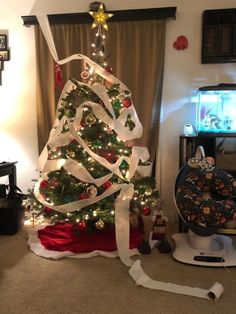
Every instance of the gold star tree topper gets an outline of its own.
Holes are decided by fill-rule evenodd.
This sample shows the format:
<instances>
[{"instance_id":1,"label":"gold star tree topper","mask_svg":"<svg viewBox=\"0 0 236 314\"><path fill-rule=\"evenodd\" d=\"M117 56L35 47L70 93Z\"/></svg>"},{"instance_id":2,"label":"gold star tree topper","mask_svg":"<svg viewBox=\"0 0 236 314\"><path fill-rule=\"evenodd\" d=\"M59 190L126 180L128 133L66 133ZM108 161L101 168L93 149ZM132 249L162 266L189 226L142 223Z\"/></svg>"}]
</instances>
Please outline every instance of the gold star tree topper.
<instances>
[{"instance_id":1,"label":"gold star tree topper","mask_svg":"<svg viewBox=\"0 0 236 314\"><path fill-rule=\"evenodd\" d=\"M114 15L110 13L105 13L104 10L104 5L101 3L99 7L98 11L94 12L95 11L89 11L89 13L94 19L94 21L92 25L92 28L98 27L100 25L106 30L108 30L107 22L106 21Z\"/></svg>"}]
</instances>

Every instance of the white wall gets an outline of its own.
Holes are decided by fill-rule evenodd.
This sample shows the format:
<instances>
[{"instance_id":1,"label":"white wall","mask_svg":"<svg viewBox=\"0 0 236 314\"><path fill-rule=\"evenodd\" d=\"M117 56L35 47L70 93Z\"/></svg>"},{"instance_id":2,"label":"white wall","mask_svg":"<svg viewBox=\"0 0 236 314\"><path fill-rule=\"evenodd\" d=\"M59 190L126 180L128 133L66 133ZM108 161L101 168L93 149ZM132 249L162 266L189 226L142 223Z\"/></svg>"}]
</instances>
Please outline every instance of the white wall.
<instances>
[{"instance_id":1,"label":"white wall","mask_svg":"<svg viewBox=\"0 0 236 314\"><path fill-rule=\"evenodd\" d=\"M37 164L37 150L36 119L35 90L35 68L34 39L33 28L29 29L22 26L21 15L30 11L32 6L31 0L17 1L5 0L1 1L0 20L0 30L6 30L9 36L10 60L5 62L2 74L2 86L0 86L0 162L5 161L18 161L17 168L17 172L18 186L25 192L32 184L31 180L38 177L36 170ZM4 177L0 179L2 183L8 183L8 178Z\"/></svg>"},{"instance_id":2,"label":"white wall","mask_svg":"<svg viewBox=\"0 0 236 314\"><path fill-rule=\"evenodd\" d=\"M107 10L115 10L158 7L177 6L177 20L168 20L167 27L165 65L165 72L162 107L161 142L162 171L157 175L161 181L161 193L164 208L172 217L176 212L174 207L172 193L174 181L178 170L178 155L179 151L178 142L179 136L182 132L184 123L195 123L195 105L192 98L196 93L198 87L226 82L236 82L236 64L201 64L201 22L203 10L208 9L231 8L236 7L235 0L174 0L118 0L104 0ZM2 111L0 107L0 136L4 134L14 139L18 146L14 149L11 144L6 151L0 151L0 160L2 160L2 154L7 153L10 160L19 159L18 172L18 180L21 187L27 188L30 179L35 177L37 148L35 101L35 88L33 28L26 28L22 26L21 15L29 15L39 13L46 13L50 14L76 12L86 12L90 3L86 0L73 0L67 1L49 0L24 0L24 7L22 1L12 0L5 0L3 7L0 12L0 28L9 30L10 45L12 52L11 60L6 65L3 74L3 84L0 88L1 104L4 108L12 108L11 119L5 117L2 125ZM189 41L189 48L183 51L177 51L171 46L179 35L185 35ZM22 154L21 160L18 156Z\"/></svg>"},{"instance_id":3,"label":"white wall","mask_svg":"<svg viewBox=\"0 0 236 314\"><path fill-rule=\"evenodd\" d=\"M236 2L229 0L220 1L202 0L194 1L184 0L182 1L165 1L166 5L175 3L177 7L177 17L175 21L170 20L167 25L165 67L164 83L162 107L161 142L161 193L163 201L163 206L170 216L175 216L176 214L173 198L173 191L174 181L178 172L179 152L179 136L183 131L183 127L185 123L191 123L195 124L195 116L196 104L192 101L199 87L221 83L236 83L236 63L218 64L201 64L201 36L202 12L207 9L231 8L236 7ZM184 35L188 38L189 44L189 48L182 51L173 50L172 44L179 35Z\"/></svg>"}]
</instances>

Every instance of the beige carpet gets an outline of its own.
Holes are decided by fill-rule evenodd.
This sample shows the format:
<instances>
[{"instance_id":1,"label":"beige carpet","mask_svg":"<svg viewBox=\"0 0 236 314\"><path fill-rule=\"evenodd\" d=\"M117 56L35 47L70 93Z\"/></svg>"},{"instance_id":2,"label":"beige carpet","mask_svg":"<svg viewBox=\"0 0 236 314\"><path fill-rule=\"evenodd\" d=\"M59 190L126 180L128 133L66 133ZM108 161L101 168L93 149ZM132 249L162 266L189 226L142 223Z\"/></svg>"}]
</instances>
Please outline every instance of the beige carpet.
<instances>
[{"instance_id":1,"label":"beige carpet","mask_svg":"<svg viewBox=\"0 0 236 314\"><path fill-rule=\"evenodd\" d=\"M200 314L217 313L236 313L236 268L232 268L228 271L222 268L209 268L182 264L173 260L170 254L160 254L155 248L150 255L141 256L142 264L145 271L152 279L206 289L210 288L215 281L220 282L224 287L225 291L217 302L203 299L144 288L136 286L128 273L128 269L118 258L114 259L99 257L81 260L66 258L56 261L45 259L37 256L29 250L26 240L26 233L22 231L14 236L0 236L0 314L37 314L41 313L48 314L54 313L61 314L80 313L93 314L135 314L174 313L183 314L196 313Z\"/></svg>"}]
</instances>

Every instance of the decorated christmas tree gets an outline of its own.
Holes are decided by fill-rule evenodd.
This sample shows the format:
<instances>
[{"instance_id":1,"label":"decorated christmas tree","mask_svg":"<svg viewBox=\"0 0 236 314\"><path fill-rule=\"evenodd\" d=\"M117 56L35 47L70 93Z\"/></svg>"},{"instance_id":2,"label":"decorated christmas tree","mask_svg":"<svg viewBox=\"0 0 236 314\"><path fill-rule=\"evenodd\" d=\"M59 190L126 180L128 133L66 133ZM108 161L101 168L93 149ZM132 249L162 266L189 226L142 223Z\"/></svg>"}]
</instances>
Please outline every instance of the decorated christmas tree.
<instances>
[{"instance_id":1,"label":"decorated christmas tree","mask_svg":"<svg viewBox=\"0 0 236 314\"><path fill-rule=\"evenodd\" d=\"M155 179L150 177L151 173L151 165L148 161L149 155L147 148L132 146L132 141L142 135L142 127L134 107L130 90L112 74L112 68L106 64L105 47L105 31L107 27L106 20L111 16L105 12L101 4L97 11L89 12L94 18L93 26L97 27L95 41L92 45L94 62L84 55L74 55L69 59L81 59L83 63L83 69L81 75L82 81L71 78L65 86L58 103L55 122L50 134L49 139L40 157L40 178L34 188L34 192L29 195L30 207L37 216L43 216L45 220L51 223L66 222L72 223L79 232L96 232L113 226L118 223L115 219L117 207L121 206L129 212L131 226L137 226L140 218L147 217L151 225L155 225L155 221L161 217L159 194L155 187ZM66 61L62 60L61 65Z\"/></svg>"}]
</instances>

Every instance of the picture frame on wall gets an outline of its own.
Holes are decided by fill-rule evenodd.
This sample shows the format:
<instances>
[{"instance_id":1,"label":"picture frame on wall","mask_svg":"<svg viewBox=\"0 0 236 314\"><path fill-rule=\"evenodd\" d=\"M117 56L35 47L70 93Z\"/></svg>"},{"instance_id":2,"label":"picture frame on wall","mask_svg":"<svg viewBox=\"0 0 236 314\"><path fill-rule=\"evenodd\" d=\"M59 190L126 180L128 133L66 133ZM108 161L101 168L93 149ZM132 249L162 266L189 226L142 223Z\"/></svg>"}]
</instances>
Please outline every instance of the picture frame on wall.
<instances>
[{"instance_id":1,"label":"picture frame on wall","mask_svg":"<svg viewBox=\"0 0 236 314\"><path fill-rule=\"evenodd\" d=\"M8 61L10 58L10 53L8 49L4 49L6 50L0 50L0 61Z\"/></svg>"},{"instance_id":2,"label":"picture frame on wall","mask_svg":"<svg viewBox=\"0 0 236 314\"><path fill-rule=\"evenodd\" d=\"M0 34L0 50L6 50L7 48L7 35L5 34Z\"/></svg>"}]
</instances>

